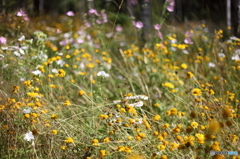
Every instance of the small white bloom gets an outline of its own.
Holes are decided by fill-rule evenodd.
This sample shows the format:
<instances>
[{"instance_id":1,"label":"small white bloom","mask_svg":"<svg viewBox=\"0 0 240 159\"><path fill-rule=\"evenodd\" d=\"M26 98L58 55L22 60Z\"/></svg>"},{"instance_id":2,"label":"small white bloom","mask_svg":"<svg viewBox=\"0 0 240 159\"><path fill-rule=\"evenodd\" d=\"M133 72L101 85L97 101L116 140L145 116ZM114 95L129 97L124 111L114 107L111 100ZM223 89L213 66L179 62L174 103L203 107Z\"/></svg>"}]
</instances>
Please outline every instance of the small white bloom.
<instances>
[{"instance_id":1,"label":"small white bloom","mask_svg":"<svg viewBox=\"0 0 240 159\"><path fill-rule=\"evenodd\" d=\"M24 136L24 140L29 141L34 140L34 137L31 131L27 132Z\"/></svg>"},{"instance_id":2,"label":"small white bloom","mask_svg":"<svg viewBox=\"0 0 240 159\"><path fill-rule=\"evenodd\" d=\"M31 72L35 75L42 75L42 72L40 70L36 70Z\"/></svg>"},{"instance_id":3,"label":"small white bloom","mask_svg":"<svg viewBox=\"0 0 240 159\"><path fill-rule=\"evenodd\" d=\"M31 113L32 109L31 108L27 108L22 110L24 114L28 114Z\"/></svg>"},{"instance_id":4,"label":"small white bloom","mask_svg":"<svg viewBox=\"0 0 240 159\"><path fill-rule=\"evenodd\" d=\"M97 74L97 76L109 77L110 75L104 71L99 71Z\"/></svg>"},{"instance_id":5,"label":"small white bloom","mask_svg":"<svg viewBox=\"0 0 240 159\"><path fill-rule=\"evenodd\" d=\"M18 39L18 41L23 41L25 38L24 34L23 36Z\"/></svg>"},{"instance_id":6,"label":"small white bloom","mask_svg":"<svg viewBox=\"0 0 240 159\"><path fill-rule=\"evenodd\" d=\"M121 102L121 100L116 100L112 102L115 104L117 104Z\"/></svg>"},{"instance_id":7,"label":"small white bloom","mask_svg":"<svg viewBox=\"0 0 240 159\"><path fill-rule=\"evenodd\" d=\"M22 55L16 51L14 51L14 55L18 57L20 57Z\"/></svg>"},{"instance_id":8,"label":"small white bloom","mask_svg":"<svg viewBox=\"0 0 240 159\"><path fill-rule=\"evenodd\" d=\"M223 53L218 53L218 56L221 58L225 57L225 54Z\"/></svg>"},{"instance_id":9,"label":"small white bloom","mask_svg":"<svg viewBox=\"0 0 240 159\"><path fill-rule=\"evenodd\" d=\"M62 67L64 67L62 66L66 63L61 59L55 62Z\"/></svg>"},{"instance_id":10,"label":"small white bloom","mask_svg":"<svg viewBox=\"0 0 240 159\"><path fill-rule=\"evenodd\" d=\"M54 73L58 73L58 70L54 68L55 69L52 69L53 74Z\"/></svg>"},{"instance_id":11,"label":"small white bloom","mask_svg":"<svg viewBox=\"0 0 240 159\"><path fill-rule=\"evenodd\" d=\"M143 102L141 101L134 103L134 106L137 107L142 107L143 106Z\"/></svg>"},{"instance_id":12,"label":"small white bloom","mask_svg":"<svg viewBox=\"0 0 240 159\"><path fill-rule=\"evenodd\" d=\"M208 66L211 67L215 67L217 65L213 64L215 63L209 62Z\"/></svg>"}]
</instances>

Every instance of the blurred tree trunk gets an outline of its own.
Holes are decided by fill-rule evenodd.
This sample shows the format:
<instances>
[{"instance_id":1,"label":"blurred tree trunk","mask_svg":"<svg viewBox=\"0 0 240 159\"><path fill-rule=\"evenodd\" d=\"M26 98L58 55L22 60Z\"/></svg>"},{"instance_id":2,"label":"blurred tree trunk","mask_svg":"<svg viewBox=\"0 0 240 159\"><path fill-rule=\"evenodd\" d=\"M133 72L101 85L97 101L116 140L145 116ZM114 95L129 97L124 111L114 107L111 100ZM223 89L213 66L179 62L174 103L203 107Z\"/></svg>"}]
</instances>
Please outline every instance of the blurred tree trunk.
<instances>
[{"instance_id":1,"label":"blurred tree trunk","mask_svg":"<svg viewBox=\"0 0 240 159\"><path fill-rule=\"evenodd\" d=\"M79 0L79 13L82 13L80 14L85 13L85 0Z\"/></svg>"},{"instance_id":2,"label":"blurred tree trunk","mask_svg":"<svg viewBox=\"0 0 240 159\"><path fill-rule=\"evenodd\" d=\"M226 7L227 13L226 12L227 15L227 19L226 17L227 21L227 27L231 27L231 0L226 0L227 6L226 4L227 9Z\"/></svg>"},{"instance_id":3,"label":"blurred tree trunk","mask_svg":"<svg viewBox=\"0 0 240 159\"><path fill-rule=\"evenodd\" d=\"M149 35L148 37L150 29L151 25L150 26L151 20L150 0L140 0L140 5L141 9L140 13L141 21L143 22L142 37L142 42L143 44L146 43L147 39L148 41Z\"/></svg>"},{"instance_id":4,"label":"blurred tree trunk","mask_svg":"<svg viewBox=\"0 0 240 159\"><path fill-rule=\"evenodd\" d=\"M176 3L176 13L175 11L178 20L181 22L183 21L183 10L182 9L183 5L182 0L178 0L174 3Z\"/></svg>"},{"instance_id":5,"label":"blurred tree trunk","mask_svg":"<svg viewBox=\"0 0 240 159\"><path fill-rule=\"evenodd\" d=\"M94 0L88 0L88 9L93 9L94 7Z\"/></svg>"},{"instance_id":6,"label":"blurred tree trunk","mask_svg":"<svg viewBox=\"0 0 240 159\"><path fill-rule=\"evenodd\" d=\"M2 13L5 14L5 3L6 5L5 1L6 0L2 0Z\"/></svg>"},{"instance_id":7,"label":"blurred tree trunk","mask_svg":"<svg viewBox=\"0 0 240 159\"><path fill-rule=\"evenodd\" d=\"M231 24L233 30L233 34L238 37L240 37L240 30L239 26L240 22L240 0L232 0L231 7L231 12L232 10L231 15L232 15L231 22L232 26Z\"/></svg>"},{"instance_id":8,"label":"blurred tree trunk","mask_svg":"<svg viewBox=\"0 0 240 159\"><path fill-rule=\"evenodd\" d=\"M42 15L43 13L44 0L39 0L39 14Z\"/></svg>"}]
</instances>

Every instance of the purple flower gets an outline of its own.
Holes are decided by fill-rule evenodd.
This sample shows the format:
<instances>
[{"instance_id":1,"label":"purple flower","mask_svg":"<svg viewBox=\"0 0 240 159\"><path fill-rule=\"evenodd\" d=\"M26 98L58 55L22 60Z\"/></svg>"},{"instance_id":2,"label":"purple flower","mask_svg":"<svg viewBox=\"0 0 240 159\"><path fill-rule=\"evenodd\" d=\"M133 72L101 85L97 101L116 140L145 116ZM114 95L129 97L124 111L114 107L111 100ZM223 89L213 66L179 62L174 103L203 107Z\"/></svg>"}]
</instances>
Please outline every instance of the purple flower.
<instances>
[{"instance_id":1,"label":"purple flower","mask_svg":"<svg viewBox=\"0 0 240 159\"><path fill-rule=\"evenodd\" d=\"M189 44L193 44L193 43L190 37L187 37L184 41L184 43Z\"/></svg>"},{"instance_id":2,"label":"purple flower","mask_svg":"<svg viewBox=\"0 0 240 159\"><path fill-rule=\"evenodd\" d=\"M154 27L156 30L160 30L161 29L161 25L157 24L155 25L154 26Z\"/></svg>"},{"instance_id":3,"label":"purple flower","mask_svg":"<svg viewBox=\"0 0 240 159\"><path fill-rule=\"evenodd\" d=\"M189 44L193 44L191 37L192 37L192 33L189 31L188 30L185 34L186 38L185 37L184 43Z\"/></svg>"},{"instance_id":4,"label":"purple flower","mask_svg":"<svg viewBox=\"0 0 240 159\"><path fill-rule=\"evenodd\" d=\"M89 15L94 15L98 16L100 14L98 14L96 9L90 9L89 11Z\"/></svg>"},{"instance_id":5,"label":"purple flower","mask_svg":"<svg viewBox=\"0 0 240 159\"><path fill-rule=\"evenodd\" d=\"M21 10L17 12L17 16L22 17L24 17L28 15L23 11Z\"/></svg>"},{"instance_id":6,"label":"purple flower","mask_svg":"<svg viewBox=\"0 0 240 159\"><path fill-rule=\"evenodd\" d=\"M175 1L173 0L166 0L166 1L168 4L167 9L169 12L173 12L174 11Z\"/></svg>"},{"instance_id":7,"label":"purple flower","mask_svg":"<svg viewBox=\"0 0 240 159\"><path fill-rule=\"evenodd\" d=\"M65 14L68 16L74 16L75 15L73 11L69 11Z\"/></svg>"},{"instance_id":8,"label":"purple flower","mask_svg":"<svg viewBox=\"0 0 240 159\"><path fill-rule=\"evenodd\" d=\"M140 29L143 28L143 23L140 21L136 21L138 22L133 21L133 25L138 28Z\"/></svg>"},{"instance_id":9,"label":"purple flower","mask_svg":"<svg viewBox=\"0 0 240 159\"><path fill-rule=\"evenodd\" d=\"M121 30L123 30L121 26L117 25L119 26L116 26L116 31L121 32L123 31Z\"/></svg>"},{"instance_id":10,"label":"purple flower","mask_svg":"<svg viewBox=\"0 0 240 159\"><path fill-rule=\"evenodd\" d=\"M0 37L0 44L6 44L7 40L5 37Z\"/></svg>"},{"instance_id":11,"label":"purple flower","mask_svg":"<svg viewBox=\"0 0 240 159\"><path fill-rule=\"evenodd\" d=\"M157 35L161 38L159 39L163 39L163 36L161 32L159 30Z\"/></svg>"}]
</instances>

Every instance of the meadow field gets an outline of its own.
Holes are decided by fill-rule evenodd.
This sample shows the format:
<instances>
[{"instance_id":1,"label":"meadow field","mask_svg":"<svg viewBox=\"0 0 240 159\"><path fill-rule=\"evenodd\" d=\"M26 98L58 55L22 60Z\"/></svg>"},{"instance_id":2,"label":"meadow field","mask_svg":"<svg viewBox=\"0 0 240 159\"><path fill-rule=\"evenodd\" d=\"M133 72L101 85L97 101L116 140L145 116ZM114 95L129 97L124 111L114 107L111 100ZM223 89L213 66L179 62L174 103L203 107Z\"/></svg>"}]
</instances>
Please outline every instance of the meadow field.
<instances>
[{"instance_id":1,"label":"meadow field","mask_svg":"<svg viewBox=\"0 0 240 159\"><path fill-rule=\"evenodd\" d=\"M7 159L98 159L211 159L221 159L225 158L240 159L239 129L240 105L240 39L229 34L231 28L209 29L208 24L201 22L191 22L178 25L174 25L161 22L153 24L145 43L142 42L141 30L143 26L141 22L135 21L121 25L108 19L108 15L104 11L90 10L82 19L70 12L57 18L53 18L49 16L30 18L22 11L7 17L1 16L0 37L0 159ZM219 151L235 151L231 154L217 155ZM210 151L215 151L216 155L210 156Z\"/></svg>"}]
</instances>

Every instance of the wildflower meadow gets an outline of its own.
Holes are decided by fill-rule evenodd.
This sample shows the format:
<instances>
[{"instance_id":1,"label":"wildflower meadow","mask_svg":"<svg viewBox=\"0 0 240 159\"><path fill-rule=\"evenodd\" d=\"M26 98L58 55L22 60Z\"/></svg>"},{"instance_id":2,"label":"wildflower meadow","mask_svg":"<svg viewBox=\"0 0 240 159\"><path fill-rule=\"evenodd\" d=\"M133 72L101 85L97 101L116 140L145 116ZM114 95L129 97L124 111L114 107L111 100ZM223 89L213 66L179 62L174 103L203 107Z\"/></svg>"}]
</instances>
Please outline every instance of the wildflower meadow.
<instances>
[{"instance_id":1,"label":"wildflower meadow","mask_svg":"<svg viewBox=\"0 0 240 159\"><path fill-rule=\"evenodd\" d=\"M143 44L141 34L143 23L129 18L125 24L117 24L118 14L112 21L109 17L108 12L103 10L91 9L80 19L78 15L71 11L54 19L50 16L36 17L29 17L26 11L21 10L6 17L1 16L0 40L0 159L26 158L37 159L163 159L240 159L239 133L240 120L240 39L229 34L229 28L210 28L207 22L190 22L177 26L165 21L164 16L152 25L147 40ZM171 11L171 5L165 8L166 14ZM221 154L217 152L231 152L235 154Z\"/></svg>"}]
</instances>

